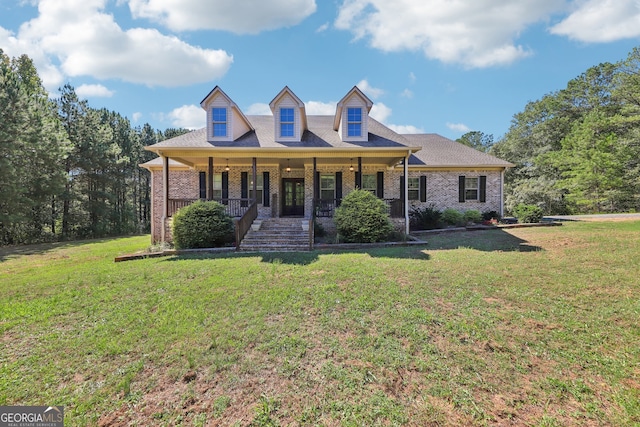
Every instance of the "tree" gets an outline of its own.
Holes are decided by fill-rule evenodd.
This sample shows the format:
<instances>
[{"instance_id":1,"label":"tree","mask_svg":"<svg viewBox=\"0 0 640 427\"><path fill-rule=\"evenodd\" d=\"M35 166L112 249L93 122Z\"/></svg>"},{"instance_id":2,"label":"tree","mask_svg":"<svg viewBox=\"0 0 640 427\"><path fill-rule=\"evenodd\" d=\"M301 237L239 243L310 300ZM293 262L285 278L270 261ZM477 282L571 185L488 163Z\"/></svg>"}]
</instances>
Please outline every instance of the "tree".
<instances>
[{"instance_id":1,"label":"tree","mask_svg":"<svg viewBox=\"0 0 640 427\"><path fill-rule=\"evenodd\" d=\"M492 134L485 134L479 131L471 131L466 133L456 140L458 142L483 152L488 152L494 143L494 138Z\"/></svg>"}]
</instances>

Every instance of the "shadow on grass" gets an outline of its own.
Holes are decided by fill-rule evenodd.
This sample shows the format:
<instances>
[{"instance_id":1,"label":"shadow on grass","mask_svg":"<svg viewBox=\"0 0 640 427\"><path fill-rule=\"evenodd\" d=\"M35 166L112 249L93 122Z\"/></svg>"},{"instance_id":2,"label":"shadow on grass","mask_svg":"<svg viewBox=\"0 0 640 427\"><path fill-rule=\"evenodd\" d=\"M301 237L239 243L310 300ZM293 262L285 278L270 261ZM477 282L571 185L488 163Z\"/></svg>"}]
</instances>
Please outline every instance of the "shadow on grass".
<instances>
[{"instance_id":1,"label":"shadow on grass","mask_svg":"<svg viewBox=\"0 0 640 427\"><path fill-rule=\"evenodd\" d=\"M203 260L237 258L251 258L260 257L262 262L269 263L278 263L298 265L308 265L317 261L321 255L336 254L366 254L373 258L386 258L430 260L429 252L465 248L488 252L534 252L544 250L540 247L528 245L526 241L516 237L500 229L495 230L467 231L435 234L426 236L424 244L414 244L406 246L392 246L370 247L342 249L338 247L306 252L254 252L250 253L236 252L229 252L217 254L205 253L176 255L164 261L171 262L185 260Z\"/></svg>"},{"instance_id":2,"label":"shadow on grass","mask_svg":"<svg viewBox=\"0 0 640 427\"><path fill-rule=\"evenodd\" d=\"M46 243L26 245L6 246L0 248L0 263L11 258L28 255L41 255L57 249L72 248L89 244L102 243L115 239L122 238L122 236L117 237L93 239L87 240L80 240Z\"/></svg>"}]
</instances>

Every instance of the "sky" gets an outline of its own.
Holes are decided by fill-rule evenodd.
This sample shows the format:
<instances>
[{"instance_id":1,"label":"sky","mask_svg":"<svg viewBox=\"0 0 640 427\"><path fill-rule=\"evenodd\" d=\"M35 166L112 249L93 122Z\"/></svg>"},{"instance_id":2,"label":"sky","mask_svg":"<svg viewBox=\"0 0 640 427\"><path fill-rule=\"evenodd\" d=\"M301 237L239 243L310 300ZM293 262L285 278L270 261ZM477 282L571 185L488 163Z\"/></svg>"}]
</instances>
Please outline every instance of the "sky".
<instances>
[{"instance_id":1,"label":"sky","mask_svg":"<svg viewBox=\"0 0 640 427\"><path fill-rule=\"evenodd\" d=\"M508 130L514 115L523 110L527 103L565 87L567 82L598 63L623 61L634 47L640 45L640 0L182 0L0 0L0 49L13 58L27 53L34 61L44 85L52 98L58 97L58 89L68 82L94 108L107 108L129 118L135 127L149 123L154 129L205 127L205 114L199 103L217 85L247 114L270 114L268 104L286 85L306 104L307 114L335 114L335 104L356 85L375 102L370 115L400 133L437 133L454 140L469 131L481 131L499 140Z\"/></svg>"}]
</instances>

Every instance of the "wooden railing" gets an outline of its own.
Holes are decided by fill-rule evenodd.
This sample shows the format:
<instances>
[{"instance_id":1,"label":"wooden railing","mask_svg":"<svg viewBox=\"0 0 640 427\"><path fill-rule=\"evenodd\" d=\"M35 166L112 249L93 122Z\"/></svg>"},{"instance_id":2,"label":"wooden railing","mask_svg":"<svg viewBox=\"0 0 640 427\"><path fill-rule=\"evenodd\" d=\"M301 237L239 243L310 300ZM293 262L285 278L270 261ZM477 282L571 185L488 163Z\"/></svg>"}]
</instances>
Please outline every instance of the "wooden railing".
<instances>
[{"instance_id":1,"label":"wooden railing","mask_svg":"<svg viewBox=\"0 0 640 427\"><path fill-rule=\"evenodd\" d=\"M216 199L216 201L226 206L226 213L233 217L242 217L247 211L252 201L249 199ZM202 199L169 199L168 203L169 211L169 217L171 217L180 209Z\"/></svg>"},{"instance_id":2,"label":"wooden railing","mask_svg":"<svg viewBox=\"0 0 640 427\"><path fill-rule=\"evenodd\" d=\"M258 214L257 201L253 201L246 209L246 211L240 218L235 220L235 234L236 250L238 250L241 242L244 237L248 231Z\"/></svg>"},{"instance_id":3,"label":"wooden railing","mask_svg":"<svg viewBox=\"0 0 640 427\"><path fill-rule=\"evenodd\" d=\"M334 217L335 209L340 206L341 199L330 199L328 200L314 200L314 211L315 217ZM404 218L404 205L402 199L383 199L383 200L387 206L387 210L390 216L394 218Z\"/></svg>"}]
</instances>

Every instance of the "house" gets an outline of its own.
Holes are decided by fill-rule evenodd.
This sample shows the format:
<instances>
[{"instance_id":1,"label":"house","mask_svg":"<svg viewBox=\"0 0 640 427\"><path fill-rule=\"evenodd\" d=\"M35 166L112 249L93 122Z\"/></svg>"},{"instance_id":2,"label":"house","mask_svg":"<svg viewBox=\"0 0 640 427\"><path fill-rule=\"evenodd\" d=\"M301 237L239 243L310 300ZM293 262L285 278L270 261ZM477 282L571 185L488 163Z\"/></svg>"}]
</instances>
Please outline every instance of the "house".
<instances>
[{"instance_id":1,"label":"house","mask_svg":"<svg viewBox=\"0 0 640 427\"><path fill-rule=\"evenodd\" d=\"M199 199L220 200L237 220L238 244L254 220L287 217L319 222L331 230L333 213L343 197L355 188L370 191L388 204L391 218L400 230L409 232L408 216L411 207L435 205L438 209L453 208L458 210L503 211L503 172L512 164L435 134L401 135L369 116L373 102L355 86L337 103L335 115L308 115L303 102L287 87L283 88L269 104L273 115L247 116L220 87L216 87L200 102L207 116L204 128L146 147L160 157L142 165L152 173L152 241L170 241L170 219L179 208Z\"/></svg>"}]
</instances>

